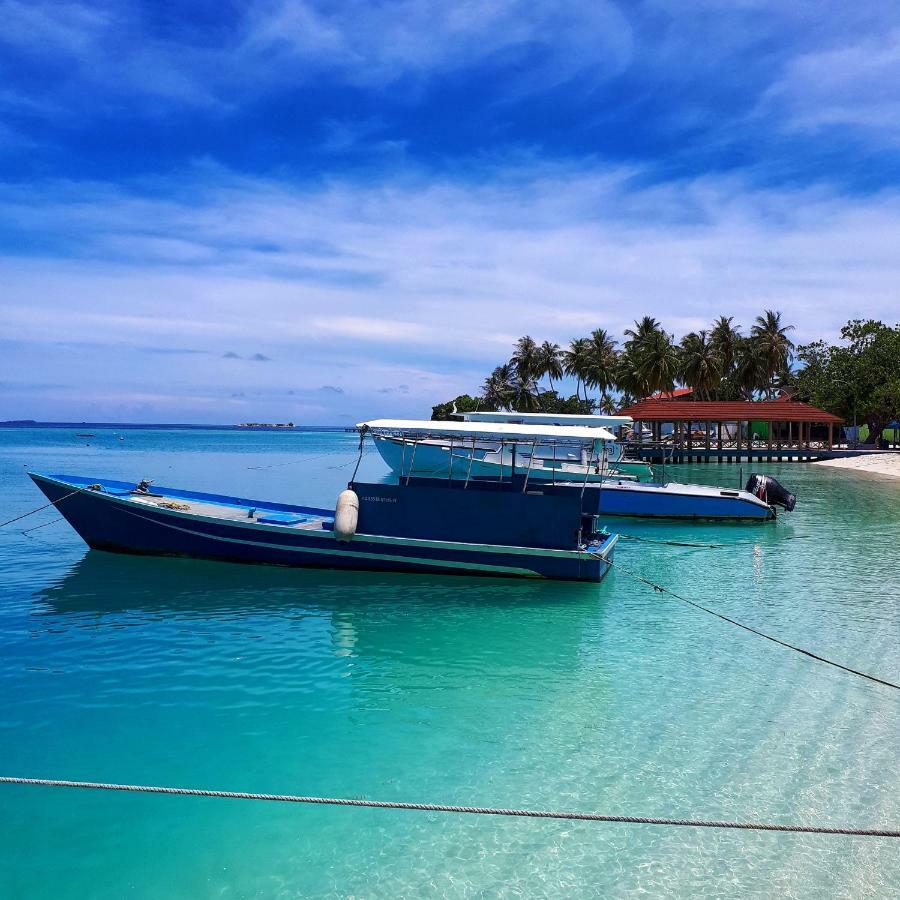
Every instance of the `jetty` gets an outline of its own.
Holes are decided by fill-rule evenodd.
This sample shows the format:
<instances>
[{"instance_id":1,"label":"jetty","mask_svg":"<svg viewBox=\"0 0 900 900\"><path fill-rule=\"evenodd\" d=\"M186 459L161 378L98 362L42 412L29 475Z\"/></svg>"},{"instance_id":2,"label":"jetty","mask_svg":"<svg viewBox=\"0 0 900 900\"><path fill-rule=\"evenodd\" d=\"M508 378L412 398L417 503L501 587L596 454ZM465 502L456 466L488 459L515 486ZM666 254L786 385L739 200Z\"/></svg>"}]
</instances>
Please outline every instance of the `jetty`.
<instances>
[{"instance_id":1,"label":"jetty","mask_svg":"<svg viewBox=\"0 0 900 900\"><path fill-rule=\"evenodd\" d=\"M806 462L879 452L876 448L856 449L844 445L841 437L844 420L824 410L785 396L774 400L752 401L704 401L662 397L647 398L621 410L620 415L630 416L635 421L634 438L629 445L631 454L647 461L673 463L746 462Z\"/></svg>"}]
</instances>

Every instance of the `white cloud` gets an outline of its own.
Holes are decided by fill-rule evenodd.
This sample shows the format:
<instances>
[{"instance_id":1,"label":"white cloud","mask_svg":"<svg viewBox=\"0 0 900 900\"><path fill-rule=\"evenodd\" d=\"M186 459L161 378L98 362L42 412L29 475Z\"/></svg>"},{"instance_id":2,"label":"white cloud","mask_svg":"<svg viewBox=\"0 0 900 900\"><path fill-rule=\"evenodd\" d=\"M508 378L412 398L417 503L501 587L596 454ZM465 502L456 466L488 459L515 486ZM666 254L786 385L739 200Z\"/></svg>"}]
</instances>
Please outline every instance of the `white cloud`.
<instances>
[{"instance_id":1,"label":"white cloud","mask_svg":"<svg viewBox=\"0 0 900 900\"><path fill-rule=\"evenodd\" d=\"M371 318L359 316L338 316L334 317L317 317L312 319L308 325L314 334L334 336L338 338L385 342L391 344L411 341L434 340L431 330L422 324L387 319Z\"/></svg>"},{"instance_id":2,"label":"white cloud","mask_svg":"<svg viewBox=\"0 0 900 900\"><path fill-rule=\"evenodd\" d=\"M441 0L400 0L391 4L352 0L333 6L298 0L257 0L242 5L240 11L223 22L214 39L194 40L190 20L164 38L151 29L137 6L128 2L95 4L41 0L0 0L0 42L36 59L66 63L69 73L46 110L57 120L90 88L93 106L103 107L123 96L188 106L213 106L225 111L244 97L284 86L295 88L327 76L332 82L379 88L405 81L408 88L425 80L491 63L512 63L517 91L544 90L587 70L603 78L621 72L631 60L633 38L627 20L611 0L596 0L588 5L572 0L513 0L445 2ZM41 103L42 85L31 85L26 95L7 91L7 104ZM403 142L382 144L383 152L402 152ZM514 68L526 52L532 54L528 68Z\"/></svg>"},{"instance_id":3,"label":"white cloud","mask_svg":"<svg viewBox=\"0 0 900 900\"><path fill-rule=\"evenodd\" d=\"M751 191L741 180L705 178L635 191L633 173L535 165L495 171L492 179L477 185L409 178L365 187L346 182L301 189L204 168L178 182L182 200L150 198L107 186L47 185L0 189L0 216L15 224L26 246L61 246L59 253L0 258L0 329L14 348L0 357L0 381L27 370L38 353L50 381L72 378L84 392L107 392L111 366L121 389L132 394L164 392L174 385L205 385L214 392L307 390L338 383L347 393L335 399L348 414L367 414L381 401L383 411L427 412L428 406L459 391L475 389L521 333L562 343L599 325L618 335L637 317L649 313L680 334L724 313L747 325L765 307L781 309L801 340L835 336L846 318L861 315L894 320L900 275L900 191L859 199L816 191ZM223 355L236 348L272 358L265 366L235 365ZM134 354L145 347L204 349L197 354ZM377 395L379 387L409 384L409 394ZM77 342L93 345L93 351L59 348Z\"/></svg>"},{"instance_id":4,"label":"white cloud","mask_svg":"<svg viewBox=\"0 0 900 900\"><path fill-rule=\"evenodd\" d=\"M600 0L587 4L571 0L461 0L452 4L437 0L399 0L393 3L373 3L368 0L351 0L326 9L314 3L285 0L275 4L256 4L248 18L249 28L239 52L256 63L265 58L272 70L288 70L299 64L325 68L359 85L385 85L404 77L431 77L497 60L504 54L539 49L544 57L535 71L523 78L535 88L541 78L546 88L586 69L608 75L621 71L631 59L632 35L626 18L612 2Z\"/></svg>"},{"instance_id":5,"label":"white cloud","mask_svg":"<svg viewBox=\"0 0 900 900\"><path fill-rule=\"evenodd\" d=\"M895 142L900 141L900 28L885 33L871 34L863 39L799 56L790 63L783 76L770 90L766 98L766 110L780 107L787 116L787 124L794 129L816 132L830 126L842 126L865 130L870 138Z\"/></svg>"}]
</instances>

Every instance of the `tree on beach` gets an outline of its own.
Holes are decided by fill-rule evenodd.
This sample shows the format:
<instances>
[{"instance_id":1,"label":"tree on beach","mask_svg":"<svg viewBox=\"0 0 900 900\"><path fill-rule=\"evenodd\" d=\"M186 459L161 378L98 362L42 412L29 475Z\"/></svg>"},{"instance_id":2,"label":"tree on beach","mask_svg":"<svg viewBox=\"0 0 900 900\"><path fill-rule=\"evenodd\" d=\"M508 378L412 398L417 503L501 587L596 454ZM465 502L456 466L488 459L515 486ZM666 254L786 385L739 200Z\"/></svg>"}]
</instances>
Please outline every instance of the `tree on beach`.
<instances>
[{"instance_id":1,"label":"tree on beach","mask_svg":"<svg viewBox=\"0 0 900 900\"><path fill-rule=\"evenodd\" d=\"M751 328L751 340L754 342L760 368L763 374L761 389L765 391L768 397L772 395L772 384L777 375L789 365L794 345L789 338L787 333L794 329L794 325L782 325L781 313L765 309L764 315L756 317L755 323Z\"/></svg>"},{"instance_id":2,"label":"tree on beach","mask_svg":"<svg viewBox=\"0 0 900 900\"><path fill-rule=\"evenodd\" d=\"M732 326L733 318L722 315L716 319L710 331L710 343L721 360L722 376L724 377L730 374L733 370L742 338L739 326Z\"/></svg>"},{"instance_id":3,"label":"tree on beach","mask_svg":"<svg viewBox=\"0 0 900 900\"><path fill-rule=\"evenodd\" d=\"M538 377L546 376L549 380L550 390L554 390L553 379L560 380L564 375L561 350L558 344L548 341L544 341L537 350L537 366L539 373Z\"/></svg>"},{"instance_id":4,"label":"tree on beach","mask_svg":"<svg viewBox=\"0 0 900 900\"><path fill-rule=\"evenodd\" d=\"M514 397L515 391L514 383L515 377L513 367L509 362L495 368L485 381L482 388L482 396L488 406L497 409L509 409Z\"/></svg>"},{"instance_id":5,"label":"tree on beach","mask_svg":"<svg viewBox=\"0 0 900 900\"><path fill-rule=\"evenodd\" d=\"M564 372L576 379L576 395L580 397L581 387L587 380L590 364L590 345L588 339L580 338L571 341L568 349L562 352ZM587 399L587 392L585 388L585 399Z\"/></svg>"},{"instance_id":6,"label":"tree on beach","mask_svg":"<svg viewBox=\"0 0 900 900\"><path fill-rule=\"evenodd\" d=\"M589 337L573 338L565 350L549 340L539 344L529 334L518 339L508 362L496 368L484 382L481 398L485 408L556 412L594 410L606 411L629 405L656 392L671 392L678 383L693 387L693 400L751 400L761 393L770 398L796 380L791 368L794 346L788 334L794 327L783 323L781 312L766 310L755 321L746 337L730 316L719 316L708 330L689 332L678 343L653 316L644 316L624 331L625 340L620 352L616 341L605 328L596 328ZM566 400L557 393L556 384L566 375L575 379L576 394ZM546 376L550 389L545 391L538 382ZM597 388L597 399L589 400L589 388Z\"/></svg>"},{"instance_id":7,"label":"tree on beach","mask_svg":"<svg viewBox=\"0 0 900 900\"><path fill-rule=\"evenodd\" d=\"M702 330L698 332L692 332L684 336L679 347L680 381L691 386L699 399L709 400L720 382L723 374L723 366L722 359L707 331Z\"/></svg>"},{"instance_id":8,"label":"tree on beach","mask_svg":"<svg viewBox=\"0 0 900 900\"><path fill-rule=\"evenodd\" d=\"M798 348L798 356L802 365L795 378L798 395L814 404L839 415L848 421L864 421L868 427L868 441L875 444L889 423L900 417L900 325L890 327L876 320L851 320L841 331L843 345L830 345L820 340Z\"/></svg>"},{"instance_id":9,"label":"tree on beach","mask_svg":"<svg viewBox=\"0 0 900 900\"><path fill-rule=\"evenodd\" d=\"M642 339L638 351L638 374L648 394L672 391L679 376L679 361L677 349L670 335L660 328Z\"/></svg>"},{"instance_id":10,"label":"tree on beach","mask_svg":"<svg viewBox=\"0 0 900 900\"><path fill-rule=\"evenodd\" d=\"M586 354L586 369L584 375L585 385L599 389L601 401L610 389L614 388L618 362L616 350L616 341L610 337L606 329L598 328L593 331L589 339Z\"/></svg>"},{"instance_id":11,"label":"tree on beach","mask_svg":"<svg viewBox=\"0 0 900 900\"><path fill-rule=\"evenodd\" d=\"M519 339L514 350L511 360L518 378L524 383L539 377L540 363L540 353L538 345L531 337L526 335Z\"/></svg>"},{"instance_id":12,"label":"tree on beach","mask_svg":"<svg viewBox=\"0 0 900 900\"><path fill-rule=\"evenodd\" d=\"M731 379L732 384L741 399L752 400L756 392L764 389L767 383L767 373L766 362L758 344L751 338L742 338L738 344L734 367Z\"/></svg>"},{"instance_id":13,"label":"tree on beach","mask_svg":"<svg viewBox=\"0 0 900 900\"><path fill-rule=\"evenodd\" d=\"M455 414L490 409L486 404L482 398L473 397L468 394L463 394L457 396L454 400L444 403L436 405L432 407L432 420L450 420Z\"/></svg>"},{"instance_id":14,"label":"tree on beach","mask_svg":"<svg viewBox=\"0 0 900 900\"><path fill-rule=\"evenodd\" d=\"M648 316L644 316L641 320L636 320L634 328L625 329L624 334L630 339L625 345L636 343L640 344L648 338L661 330L661 325L654 317Z\"/></svg>"}]
</instances>

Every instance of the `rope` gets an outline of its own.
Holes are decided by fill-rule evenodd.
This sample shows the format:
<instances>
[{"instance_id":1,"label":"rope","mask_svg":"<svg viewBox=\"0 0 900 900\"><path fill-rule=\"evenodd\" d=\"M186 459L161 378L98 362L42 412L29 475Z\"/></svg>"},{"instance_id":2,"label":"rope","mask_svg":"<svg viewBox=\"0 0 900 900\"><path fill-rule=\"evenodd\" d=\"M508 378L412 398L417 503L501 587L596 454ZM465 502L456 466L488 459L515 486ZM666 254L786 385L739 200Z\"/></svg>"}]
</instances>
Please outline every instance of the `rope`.
<instances>
[{"instance_id":1,"label":"rope","mask_svg":"<svg viewBox=\"0 0 900 900\"><path fill-rule=\"evenodd\" d=\"M28 517L38 512L60 503L64 500L78 493L82 492L85 488L79 488L57 499L16 517L0 523L0 528L4 527L15 522Z\"/></svg>"},{"instance_id":2,"label":"rope","mask_svg":"<svg viewBox=\"0 0 900 900\"><path fill-rule=\"evenodd\" d=\"M18 532L23 535L27 535L34 531L65 521L64 517L61 516L41 524Z\"/></svg>"},{"instance_id":3,"label":"rope","mask_svg":"<svg viewBox=\"0 0 900 900\"><path fill-rule=\"evenodd\" d=\"M720 549L730 545L721 544L685 542L647 538L641 536L618 533L620 538L626 540L631 540L660 545L710 549Z\"/></svg>"},{"instance_id":4,"label":"rope","mask_svg":"<svg viewBox=\"0 0 900 900\"><path fill-rule=\"evenodd\" d=\"M781 646L846 672L863 678L873 682L900 691L900 685L842 664L808 650L789 643L769 634L731 618L697 602L689 599L630 570L617 563L608 560L609 565L620 570L640 582L650 587L655 591L669 595L682 602L724 621Z\"/></svg>"},{"instance_id":5,"label":"rope","mask_svg":"<svg viewBox=\"0 0 900 900\"><path fill-rule=\"evenodd\" d=\"M367 426L363 426L359 431L359 441L358 454L353 473L349 482L355 482L358 471L364 454L365 436L368 430Z\"/></svg>"},{"instance_id":6,"label":"rope","mask_svg":"<svg viewBox=\"0 0 900 900\"><path fill-rule=\"evenodd\" d=\"M335 806L499 816L542 819L588 821L623 824L635 824L835 835L900 838L900 828L868 828L821 826L784 823L741 822L613 815L588 812L553 811L375 800L245 792L49 779L27 778L0 776L0 783L4 784L89 789L95 790L219 798Z\"/></svg>"}]
</instances>

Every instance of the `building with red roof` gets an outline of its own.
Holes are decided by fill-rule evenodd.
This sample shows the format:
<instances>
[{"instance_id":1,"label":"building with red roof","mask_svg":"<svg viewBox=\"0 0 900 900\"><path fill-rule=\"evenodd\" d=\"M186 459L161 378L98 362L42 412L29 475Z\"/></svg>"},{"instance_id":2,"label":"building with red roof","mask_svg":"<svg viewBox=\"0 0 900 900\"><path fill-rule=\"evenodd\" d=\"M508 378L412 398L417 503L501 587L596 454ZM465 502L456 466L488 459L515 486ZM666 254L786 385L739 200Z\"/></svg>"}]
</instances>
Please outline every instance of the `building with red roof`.
<instances>
[{"instance_id":1,"label":"building with red roof","mask_svg":"<svg viewBox=\"0 0 900 900\"><path fill-rule=\"evenodd\" d=\"M735 425L736 447L740 449L745 432L749 443L752 423L765 423L767 447L795 446L810 446L813 426L817 426L820 432L827 427L827 445L830 450L834 442L834 426L843 426L844 420L829 412L785 396L773 400L755 401L701 401L675 398L667 399L657 395L620 410L620 415L631 416L637 425L650 425L658 441L661 437L661 425L671 423L674 427L674 438L681 446L711 449L714 423L717 449L722 450L723 440L729 441L728 430L723 425Z\"/></svg>"}]
</instances>

